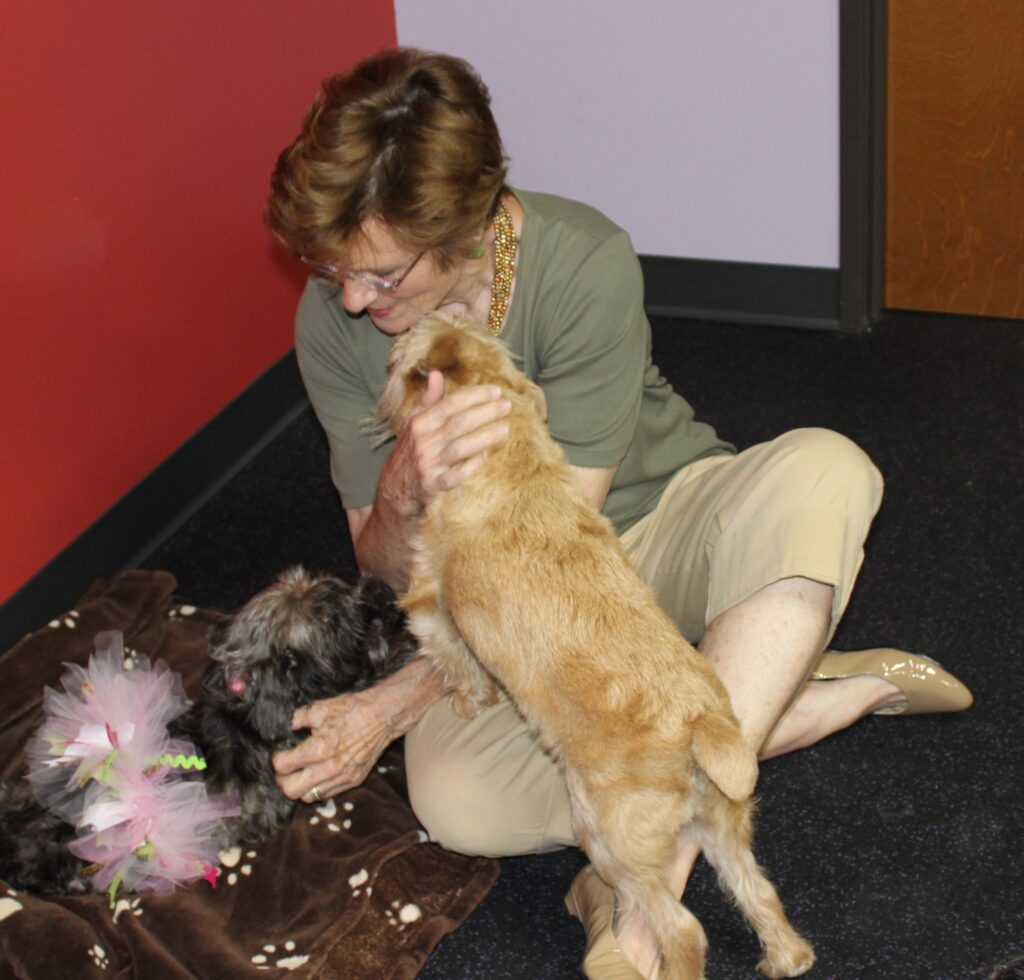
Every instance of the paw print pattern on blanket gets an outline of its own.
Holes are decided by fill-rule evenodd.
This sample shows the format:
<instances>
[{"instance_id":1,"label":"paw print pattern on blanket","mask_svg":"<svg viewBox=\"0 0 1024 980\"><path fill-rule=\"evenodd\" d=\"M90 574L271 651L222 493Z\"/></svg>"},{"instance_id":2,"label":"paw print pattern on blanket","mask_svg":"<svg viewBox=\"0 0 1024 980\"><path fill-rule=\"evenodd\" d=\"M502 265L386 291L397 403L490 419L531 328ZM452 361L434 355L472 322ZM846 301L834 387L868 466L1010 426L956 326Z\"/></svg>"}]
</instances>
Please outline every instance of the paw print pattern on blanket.
<instances>
[{"instance_id":1,"label":"paw print pattern on blanket","mask_svg":"<svg viewBox=\"0 0 1024 980\"><path fill-rule=\"evenodd\" d=\"M104 948L96 944L91 947L88 953L91 960L102 970L107 970L109 965L109 958Z\"/></svg>"},{"instance_id":2,"label":"paw print pattern on blanket","mask_svg":"<svg viewBox=\"0 0 1024 980\"><path fill-rule=\"evenodd\" d=\"M80 617L79 611L73 609L62 617L58 617L50 621L48 625L50 629L58 629L63 626L69 629L73 629L77 628L77 622Z\"/></svg>"},{"instance_id":3,"label":"paw print pattern on blanket","mask_svg":"<svg viewBox=\"0 0 1024 980\"><path fill-rule=\"evenodd\" d=\"M361 893L362 886L366 884L369 879L369 873L365 868L348 878L348 883L352 891L353 898L358 897ZM372 893L372 886L368 886L365 891L368 896Z\"/></svg>"},{"instance_id":4,"label":"paw print pattern on blanket","mask_svg":"<svg viewBox=\"0 0 1024 980\"><path fill-rule=\"evenodd\" d=\"M245 863L241 863L243 855L242 848L235 846L220 852L218 856L221 863L225 869L229 868L226 879L227 886L234 886L239 882L239 875L247 877L251 876L253 869L251 861L257 857L257 851L249 850L244 853Z\"/></svg>"},{"instance_id":5,"label":"paw print pattern on blanket","mask_svg":"<svg viewBox=\"0 0 1024 980\"><path fill-rule=\"evenodd\" d=\"M408 903L402 904L400 900L394 900L386 911L387 917L391 925L396 926L401 932L407 926L422 918L422 909L414 903Z\"/></svg>"},{"instance_id":6,"label":"paw print pattern on blanket","mask_svg":"<svg viewBox=\"0 0 1024 980\"><path fill-rule=\"evenodd\" d=\"M289 940L280 945L276 944L267 944L263 946L261 952L251 957L251 962L260 970L267 970L275 968L292 971L306 965L309 959L308 955L295 953L296 945L294 941ZM281 952L286 955L280 956Z\"/></svg>"},{"instance_id":7,"label":"paw print pattern on blanket","mask_svg":"<svg viewBox=\"0 0 1024 980\"><path fill-rule=\"evenodd\" d=\"M309 818L310 825L315 826L319 824L322 818L326 823L327 829L332 832L339 832L343 829L348 830L352 828L352 819L348 816L342 818L340 824L336 819L339 815L338 808L335 800L329 799L323 804L317 807L314 815ZM343 812L350 814L354 809L354 805L347 801L342 806Z\"/></svg>"},{"instance_id":8,"label":"paw print pattern on blanket","mask_svg":"<svg viewBox=\"0 0 1024 980\"><path fill-rule=\"evenodd\" d=\"M170 608L167 615L169 619L188 618L194 616L198 609L193 605L186 604Z\"/></svg>"},{"instance_id":9,"label":"paw print pattern on blanket","mask_svg":"<svg viewBox=\"0 0 1024 980\"><path fill-rule=\"evenodd\" d=\"M140 897L118 899L114 906L112 920L116 924L121 914L126 913L139 917L143 915L143 910Z\"/></svg>"},{"instance_id":10,"label":"paw print pattern on blanket","mask_svg":"<svg viewBox=\"0 0 1024 980\"><path fill-rule=\"evenodd\" d=\"M23 910L23 906L15 897L17 893L12 890L8 890L6 896L0 899L0 922Z\"/></svg>"}]
</instances>

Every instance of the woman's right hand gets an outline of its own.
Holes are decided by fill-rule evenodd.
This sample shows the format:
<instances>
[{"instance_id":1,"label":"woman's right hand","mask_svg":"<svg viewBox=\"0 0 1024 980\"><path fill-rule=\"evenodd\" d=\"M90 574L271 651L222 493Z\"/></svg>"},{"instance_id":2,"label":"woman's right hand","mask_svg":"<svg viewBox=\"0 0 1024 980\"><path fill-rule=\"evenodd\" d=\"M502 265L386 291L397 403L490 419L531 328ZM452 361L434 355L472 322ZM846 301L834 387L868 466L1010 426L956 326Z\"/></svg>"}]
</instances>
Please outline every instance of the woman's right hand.
<instances>
[{"instance_id":1,"label":"woman's right hand","mask_svg":"<svg viewBox=\"0 0 1024 980\"><path fill-rule=\"evenodd\" d=\"M438 371L430 371L421 404L396 442L391 456L380 477L379 494L403 516L418 516L436 493L453 488L479 469L487 452L508 438L509 427L505 420L512 407L499 386L489 385L467 387L445 396L443 375Z\"/></svg>"}]
</instances>

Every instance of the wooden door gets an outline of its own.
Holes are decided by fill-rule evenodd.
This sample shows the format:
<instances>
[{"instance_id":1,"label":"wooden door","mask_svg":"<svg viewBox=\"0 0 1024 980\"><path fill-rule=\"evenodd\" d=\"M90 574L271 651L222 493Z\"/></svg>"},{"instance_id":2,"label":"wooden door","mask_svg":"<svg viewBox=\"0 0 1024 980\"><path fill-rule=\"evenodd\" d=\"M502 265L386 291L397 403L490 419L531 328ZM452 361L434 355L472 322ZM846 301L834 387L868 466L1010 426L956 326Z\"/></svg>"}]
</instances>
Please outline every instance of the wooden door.
<instances>
[{"instance_id":1,"label":"wooden door","mask_svg":"<svg viewBox=\"0 0 1024 980\"><path fill-rule=\"evenodd\" d=\"M890 0L888 7L888 51L885 231L885 305L891 308L1024 319L1024 0Z\"/></svg>"}]
</instances>

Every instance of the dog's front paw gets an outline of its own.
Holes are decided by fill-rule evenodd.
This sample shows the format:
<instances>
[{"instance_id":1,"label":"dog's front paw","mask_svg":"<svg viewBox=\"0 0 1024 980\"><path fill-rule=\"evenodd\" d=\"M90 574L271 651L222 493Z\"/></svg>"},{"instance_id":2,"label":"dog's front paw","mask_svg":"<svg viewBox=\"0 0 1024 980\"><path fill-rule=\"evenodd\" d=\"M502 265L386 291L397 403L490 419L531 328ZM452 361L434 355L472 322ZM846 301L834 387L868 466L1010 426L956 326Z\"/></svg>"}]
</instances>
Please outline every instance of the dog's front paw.
<instances>
[{"instance_id":1,"label":"dog's front paw","mask_svg":"<svg viewBox=\"0 0 1024 980\"><path fill-rule=\"evenodd\" d=\"M478 699L456 691L452 691L449 697L451 709L456 714L462 717L469 719L475 718L486 705L482 704Z\"/></svg>"},{"instance_id":2,"label":"dog's front paw","mask_svg":"<svg viewBox=\"0 0 1024 980\"><path fill-rule=\"evenodd\" d=\"M469 683L457 683L451 687L449 693L452 710L460 716L470 719L474 718L483 710L496 704L498 700L498 688L492 678L480 671L475 676L471 678Z\"/></svg>"},{"instance_id":3,"label":"dog's front paw","mask_svg":"<svg viewBox=\"0 0 1024 980\"><path fill-rule=\"evenodd\" d=\"M495 705L499 699L498 686L490 676L486 676L477 696L481 709Z\"/></svg>"}]
</instances>

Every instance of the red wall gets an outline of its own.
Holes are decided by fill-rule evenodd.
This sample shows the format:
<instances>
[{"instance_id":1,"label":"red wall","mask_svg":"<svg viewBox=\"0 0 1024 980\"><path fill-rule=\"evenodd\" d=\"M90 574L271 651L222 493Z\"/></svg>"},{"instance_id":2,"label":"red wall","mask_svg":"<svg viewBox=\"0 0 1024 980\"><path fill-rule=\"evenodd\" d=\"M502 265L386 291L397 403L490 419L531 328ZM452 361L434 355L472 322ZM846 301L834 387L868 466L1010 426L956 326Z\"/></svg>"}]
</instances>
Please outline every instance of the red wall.
<instances>
[{"instance_id":1,"label":"red wall","mask_svg":"<svg viewBox=\"0 0 1024 980\"><path fill-rule=\"evenodd\" d=\"M0 494L0 602L11 594L288 349L301 271L272 244L260 218L276 153L292 138L321 78L396 40L392 0L216 0L111 0L47 4L32 0L6 0L0 31L0 174L4 183L0 211L0 449L4 465Z\"/></svg>"}]
</instances>

